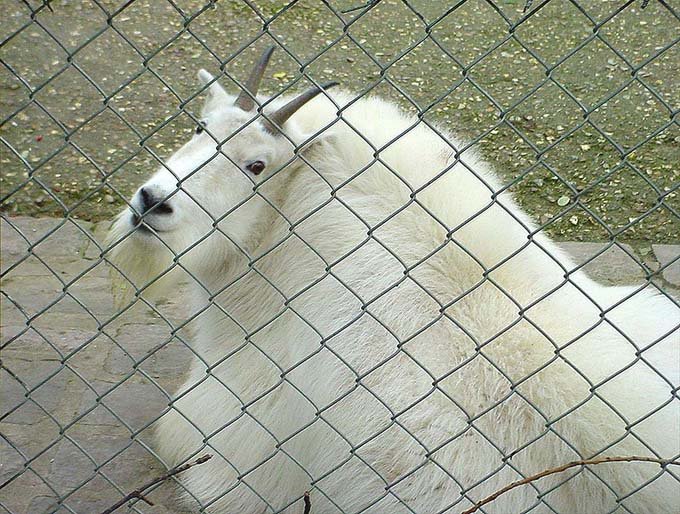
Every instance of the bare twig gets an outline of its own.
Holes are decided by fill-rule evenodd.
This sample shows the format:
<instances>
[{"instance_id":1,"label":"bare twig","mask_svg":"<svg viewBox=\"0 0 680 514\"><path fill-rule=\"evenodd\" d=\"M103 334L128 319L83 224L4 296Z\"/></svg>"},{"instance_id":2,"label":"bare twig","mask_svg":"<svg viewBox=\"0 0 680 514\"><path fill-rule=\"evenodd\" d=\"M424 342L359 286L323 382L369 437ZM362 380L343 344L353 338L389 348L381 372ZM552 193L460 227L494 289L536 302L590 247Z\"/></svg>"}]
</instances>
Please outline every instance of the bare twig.
<instances>
[{"instance_id":1,"label":"bare twig","mask_svg":"<svg viewBox=\"0 0 680 514\"><path fill-rule=\"evenodd\" d=\"M305 492L303 497L304 503L304 509L303 514L310 514L311 508L311 503L310 496L309 492Z\"/></svg>"},{"instance_id":2,"label":"bare twig","mask_svg":"<svg viewBox=\"0 0 680 514\"><path fill-rule=\"evenodd\" d=\"M657 463L663 467L669 465L680 465L680 461L659 459L650 457L630 456L626 457L604 457L595 459L574 461L561 466L549 469L510 484L501 489L477 503L471 508L462 512L461 514L471 514L477 511L481 507L493 501L505 493L515 488L529 483L549 475L559 473L573 467L615 462L634 462L632 461Z\"/></svg>"},{"instance_id":3,"label":"bare twig","mask_svg":"<svg viewBox=\"0 0 680 514\"><path fill-rule=\"evenodd\" d=\"M206 462L212 458L212 455L206 454L194 461L172 469L165 474L151 481L139 488L131 492L118 502L101 513L102 514L110 514L132 499L139 499L150 505L154 504L143 495L144 491L145 491L158 483L165 481L171 477L183 472L194 466L202 464Z\"/></svg>"}]
</instances>

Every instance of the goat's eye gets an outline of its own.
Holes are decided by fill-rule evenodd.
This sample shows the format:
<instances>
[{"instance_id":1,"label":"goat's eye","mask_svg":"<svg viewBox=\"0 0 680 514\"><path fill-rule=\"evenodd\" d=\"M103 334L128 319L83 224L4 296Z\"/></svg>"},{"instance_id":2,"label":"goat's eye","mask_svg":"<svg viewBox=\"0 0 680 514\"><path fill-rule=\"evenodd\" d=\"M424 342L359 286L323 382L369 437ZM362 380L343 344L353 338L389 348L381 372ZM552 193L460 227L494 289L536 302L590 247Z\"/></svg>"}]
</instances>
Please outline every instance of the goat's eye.
<instances>
[{"instance_id":1,"label":"goat's eye","mask_svg":"<svg viewBox=\"0 0 680 514\"><path fill-rule=\"evenodd\" d=\"M207 124L205 121L201 120L197 126L195 130L195 133L198 134L202 133L204 130L204 126L205 128Z\"/></svg>"},{"instance_id":2,"label":"goat's eye","mask_svg":"<svg viewBox=\"0 0 680 514\"><path fill-rule=\"evenodd\" d=\"M246 165L246 169L256 175L260 174L265 168L265 165L263 161L258 160L250 163Z\"/></svg>"}]
</instances>

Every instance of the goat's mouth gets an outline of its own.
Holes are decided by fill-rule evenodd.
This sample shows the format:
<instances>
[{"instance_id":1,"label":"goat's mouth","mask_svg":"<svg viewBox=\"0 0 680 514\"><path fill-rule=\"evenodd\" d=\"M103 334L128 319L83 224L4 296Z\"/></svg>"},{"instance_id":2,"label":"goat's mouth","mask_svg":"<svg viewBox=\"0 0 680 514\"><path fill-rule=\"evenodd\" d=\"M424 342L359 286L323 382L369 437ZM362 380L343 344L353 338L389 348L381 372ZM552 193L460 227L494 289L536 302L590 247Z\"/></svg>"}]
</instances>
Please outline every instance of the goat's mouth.
<instances>
[{"instance_id":1,"label":"goat's mouth","mask_svg":"<svg viewBox=\"0 0 680 514\"><path fill-rule=\"evenodd\" d=\"M135 229L135 231L146 234L155 234L159 233L168 232L167 230L160 229L148 223L148 221L136 214L132 212L131 222Z\"/></svg>"}]
</instances>

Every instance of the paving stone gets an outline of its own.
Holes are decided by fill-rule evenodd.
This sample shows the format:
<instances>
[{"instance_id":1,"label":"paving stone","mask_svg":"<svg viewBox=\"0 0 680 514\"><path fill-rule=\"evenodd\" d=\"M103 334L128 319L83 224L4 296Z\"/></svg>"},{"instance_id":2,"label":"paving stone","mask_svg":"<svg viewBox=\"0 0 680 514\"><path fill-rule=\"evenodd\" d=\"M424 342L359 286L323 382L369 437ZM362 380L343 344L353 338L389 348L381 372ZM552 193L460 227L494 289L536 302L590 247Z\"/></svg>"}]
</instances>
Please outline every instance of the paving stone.
<instances>
[{"instance_id":1,"label":"paving stone","mask_svg":"<svg viewBox=\"0 0 680 514\"><path fill-rule=\"evenodd\" d=\"M152 453L137 441L132 441L132 445L127 448L124 452L114 458L103 467L102 471L123 490L128 491L133 490L142 485L140 481L147 481L152 477L160 476L166 472L166 470L162 463L154 457Z\"/></svg>"},{"instance_id":2,"label":"paving stone","mask_svg":"<svg viewBox=\"0 0 680 514\"><path fill-rule=\"evenodd\" d=\"M1 219L2 245L2 260L1 267L3 275L10 267L14 267L8 275L2 278L5 280L19 276L26 277L53 275L67 283L72 281L84 273L107 276L108 272L105 265L99 266L97 260L87 260L82 257L92 242L91 223L70 220L61 226L62 220L39 219L23 217L21 218ZM31 249L31 254L27 254L31 244L39 241L57 227L55 231ZM91 267L96 268L88 272Z\"/></svg>"},{"instance_id":3,"label":"paving stone","mask_svg":"<svg viewBox=\"0 0 680 514\"><path fill-rule=\"evenodd\" d=\"M132 372L131 366L126 369L116 370L116 372L112 372L106 368L105 363L111 359L111 354L117 355L124 354L117 343L115 336L110 335L108 329L104 329L105 331L88 340L83 344L73 353L69 357L68 361L70 366L77 370L83 377L87 379L91 376L95 380L110 383L118 382L122 378Z\"/></svg>"},{"instance_id":4,"label":"paving stone","mask_svg":"<svg viewBox=\"0 0 680 514\"><path fill-rule=\"evenodd\" d=\"M75 487L81 484L93 476L95 465L90 458L71 441L70 438L64 438L59 444L59 448L55 455L50 461L49 473L47 479L50 485L61 495L68 493Z\"/></svg>"},{"instance_id":5,"label":"paving stone","mask_svg":"<svg viewBox=\"0 0 680 514\"><path fill-rule=\"evenodd\" d=\"M79 485L73 478L94 478L69 496L64 503L75 512L89 513L101 512L122 498L124 494L117 491L116 486L126 493L138 488L154 477L160 476L166 471L162 464L138 443L134 443L96 472L94 464L88 459L88 464L75 469L69 464L69 459L79 460L84 454L71 445L63 448L61 454L53 460L50 482L72 484L71 488ZM190 512L181 508L175 499L175 489L170 483L156 489L146 496L156 505L150 506L142 502L136 503L133 509L121 508L119 512L140 512L152 514L181 514ZM102 463L104 456L101 451L102 446L110 448L121 443L115 441L111 443L100 437L98 441L101 447L89 449L90 456L96 463ZM52 501L51 505L55 504L55 498L45 499L45 505L50 505L48 499ZM68 475L74 472L78 475ZM127 444L131 443L128 437Z\"/></svg>"},{"instance_id":6,"label":"paving stone","mask_svg":"<svg viewBox=\"0 0 680 514\"><path fill-rule=\"evenodd\" d=\"M16 371L9 372L4 366L0 371L0 395L2 398L2 405L0 405L0 419L23 423L29 424L41 420L46 414L32 401L27 396L27 390L15 376Z\"/></svg>"},{"instance_id":7,"label":"paving stone","mask_svg":"<svg viewBox=\"0 0 680 514\"><path fill-rule=\"evenodd\" d=\"M122 495L112 484L124 491L131 491L139 487L153 477L162 475L166 470L157 459L137 441L131 441L129 432L121 433L120 427L108 426L89 426L79 423L67 432L80 448L69 442L61 445L59 451L51 463L48 479L51 485L59 490L69 491L86 481L89 481L69 496L65 503L70 508L77 512L100 512L120 499ZM162 488L148 495L155 502L160 502L162 507L152 510L143 508L143 512L177 512L163 508L162 503L173 503L172 498L175 491L171 488Z\"/></svg>"},{"instance_id":8,"label":"paving stone","mask_svg":"<svg viewBox=\"0 0 680 514\"><path fill-rule=\"evenodd\" d=\"M8 327L3 327L2 341L7 342L7 349L16 349L20 345L25 348L31 348L35 351L54 347L62 356L66 356L74 350L92 342L97 339L107 337L96 330L89 331L67 328L56 327L52 328L48 327L39 327L39 323L32 323L26 331L26 325L20 326L12 325ZM26 334L34 333L35 340L30 342L26 341ZM73 317L68 318L73 320Z\"/></svg>"},{"instance_id":9,"label":"paving stone","mask_svg":"<svg viewBox=\"0 0 680 514\"><path fill-rule=\"evenodd\" d=\"M55 274L49 267L38 259L35 255L31 254L22 253L14 259L11 255L5 251L3 247L0 263L0 270L3 275L2 282L12 278L18 277L27 278L25 277L34 278L42 276L54 276Z\"/></svg>"},{"instance_id":10,"label":"paving stone","mask_svg":"<svg viewBox=\"0 0 680 514\"><path fill-rule=\"evenodd\" d=\"M48 508L46 501L52 498L52 494L46 484L32 473L28 471L13 481L3 487L2 494L2 504L11 514L42 514L46 512L51 512Z\"/></svg>"},{"instance_id":11,"label":"paving stone","mask_svg":"<svg viewBox=\"0 0 680 514\"><path fill-rule=\"evenodd\" d=\"M44 361L37 361L32 363L31 371L21 371L17 373L24 380L33 385L27 401L25 397L26 391L16 388L7 390L8 403L12 410L3 421L8 423L28 425L32 426L44 419L65 427L85 413L77 408L88 399L93 405L98 395L71 369L65 366L60 368L53 376L54 366L47 367ZM12 364L16 368L16 361Z\"/></svg>"},{"instance_id":12,"label":"paving stone","mask_svg":"<svg viewBox=\"0 0 680 514\"><path fill-rule=\"evenodd\" d=\"M0 439L0 483L3 483L14 475L23 470L26 459L21 455L20 451L16 448L10 442L5 436Z\"/></svg>"},{"instance_id":13,"label":"paving stone","mask_svg":"<svg viewBox=\"0 0 680 514\"><path fill-rule=\"evenodd\" d=\"M5 327L26 327L28 316L23 313L18 305L11 299L5 293L4 287L0 283L0 288L3 294L0 295L0 322L2 341L6 341L10 337L5 335ZM13 333L16 335L17 332Z\"/></svg>"},{"instance_id":14,"label":"paving stone","mask_svg":"<svg viewBox=\"0 0 680 514\"><path fill-rule=\"evenodd\" d=\"M34 249L36 254L25 258L28 247L64 220L23 218L1 219L3 271L22 261L3 277L2 290L11 297L0 296L4 370L0 370L0 430L11 443L0 447L0 478L22 471L25 461L12 445L29 458L37 456L28 469L3 490L3 503L17 513L68 512L100 512L120 498L121 493L96 472L98 466L111 459L100 471L123 490L129 491L164 472L163 467L143 445L150 443L154 421L166 410L169 395L180 386L194 355L177 336L159 348L171 335L172 326L186 319L183 288L172 299L158 304L160 315L140 302L118 315L112 296L108 267L100 259L96 241L103 241L110 222L93 225L70 221ZM644 276L640 266L621 249L613 247L584 267L589 276L605 284L639 283ZM130 512L165 514L190 512L176 502L173 484L165 484L148 496L157 504L153 507L138 501ZM607 245L600 243L564 243L560 244L580 265ZM662 265L678 254L678 246L656 245L653 250ZM56 375L32 392L27 402L24 387L6 371L11 369L30 389L56 371ZM676 263L663 273L666 280L680 287L680 264ZM69 494L63 506L35 473L49 481L59 494ZM95 266L66 289L70 296L63 297L63 282L69 282L91 266ZM27 318L39 312L49 306L27 326ZM28 239L28 244L10 224L19 228ZM80 228L94 234L92 240ZM65 435L60 434L60 427L67 427Z\"/></svg>"},{"instance_id":15,"label":"paving stone","mask_svg":"<svg viewBox=\"0 0 680 514\"><path fill-rule=\"evenodd\" d=\"M91 496L84 498L77 493L68 498L63 502L66 506L60 506L56 497L47 495L31 496L27 499L31 502L24 508L14 508L9 511L15 514L73 514L73 512L87 514L101 512L108 508L124 496L112 488L105 498L95 496L95 491L88 491ZM146 496L155 504L150 506L141 501L135 502L132 507L123 506L117 512L121 514L125 513L164 514L192 514L198 510L191 511L171 506L175 503L168 492L159 493L160 487ZM83 489L99 487L100 481L96 480L93 487L88 484ZM105 484L111 487L108 483L101 479Z\"/></svg>"},{"instance_id":16,"label":"paving stone","mask_svg":"<svg viewBox=\"0 0 680 514\"><path fill-rule=\"evenodd\" d=\"M49 307L52 303L58 300L61 295L62 284L57 279L52 276L43 276L38 279L24 279L12 276L2 281L2 288L5 294L14 302L25 311L28 316L33 316Z\"/></svg>"},{"instance_id":17,"label":"paving stone","mask_svg":"<svg viewBox=\"0 0 680 514\"><path fill-rule=\"evenodd\" d=\"M67 505L71 511L79 513L98 513L103 511L119 500L121 496L113 485L101 476L95 476L94 478L79 488L64 501L65 505Z\"/></svg>"},{"instance_id":18,"label":"paving stone","mask_svg":"<svg viewBox=\"0 0 680 514\"><path fill-rule=\"evenodd\" d=\"M107 278L97 277L83 277L65 290L62 282L51 276L29 277L19 277L10 272L10 276L2 284L3 291L31 317L40 313L46 314L51 311L58 311L61 315L73 313L87 315L88 310L95 316L106 319L112 316L115 311L112 296L104 293L110 289L110 283ZM21 320L25 320L25 316L21 316Z\"/></svg>"},{"instance_id":19,"label":"paving stone","mask_svg":"<svg viewBox=\"0 0 680 514\"><path fill-rule=\"evenodd\" d=\"M30 350L25 351L18 338L15 344L8 345L3 351L3 367L0 374L0 393L2 400L0 407L0 418L7 422L33 424L48 416L42 409L50 413L57 412L62 398L67 392L72 375L68 370L63 369L57 352L42 345L34 356ZM34 340L30 346L35 348L38 342Z\"/></svg>"},{"instance_id":20,"label":"paving stone","mask_svg":"<svg viewBox=\"0 0 680 514\"><path fill-rule=\"evenodd\" d=\"M30 424L15 424L7 422L0 422L0 431L3 435L3 438L8 446L17 450L23 455L22 459L31 460L43 451L54 442L60 439L60 429L58 425L45 416L39 422ZM47 467L42 470L47 472ZM3 459L0 464L4 463Z\"/></svg>"},{"instance_id":21,"label":"paving stone","mask_svg":"<svg viewBox=\"0 0 680 514\"><path fill-rule=\"evenodd\" d=\"M616 246L612 246L599 256L598 253L608 246L608 243L586 242L561 242L557 245L567 252L575 261L578 266L592 259L583 269L591 278L604 284L616 285L640 283L644 278L645 274L643 269L630 254L638 258L630 245L620 244L626 251Z\"/></svg>"},{"instance_id":22,"label":"paving stone","mask_svg":"<svg viewBox=\"0 0 680 514\"><path fill-rule=\"evenodd\" d=\"M676 287L680 288L680 245L652 245L652 248L657 259L662 268L663 267L667 266L662 273L664 279Z\"/></svg>"},{"instance_id":23,"label":"paving stone","mask_svg":"<svg viewBox=\"0 0 680 514\"><path fill-rule=\"evenodd\" d=\"M110 282L108 278L96 277L82 278L72 285L68 287L67 291L69 296L68 300L74 304L73 308L82 309L83 304L93 314L101 319L110 318L116 311L110 290Z\"/></svg>"},{"instance_id":24,"label":"paving stone","mask_svg":"<svg viewBox=\"0 0 680 514\"><path fill-rule=\"evenodd\" d=\"M130 437L121 435L117 437L113 437L96 433L96 427L86 427L90 430L79 436L74 430L67 430L69 438L64 440L60 443L58 451L50 464L50 469L47 479L51 486L61 494L68 493L88 480L97 475L97 468L107 460L124 450L130 443ZM115 502L110 499L105 503L109 505ZM107 489L103 486L102 493ZM78 447L73 441L78 442ZM88 510L83 512L93 512Z\"/></svg>"},{"instance_id":25,"label":"paving stone","mask_svg":"<svg viewBox=\"0 0 680 514\"><path fill-rule=\"evenodd\" d=\"M78 258L83 254L90 240L89 231L94 225L88 222L50 218L15 217L9 218L1 217L0 222L0 229L3 252L3 269L12 262L24 256L30 248L32 252L49 262L64 256Z\"/></svg>"},{"instance_id":26,"label":"paving stone","mask_svg":"<svg viewBox=\"0 0 680 514\"><path fill-rule=\"evenodd\" d=\"M164 324L128 324L119 328L115 336L116 341L120 346L112 350L105 364L105 369L111 374L126 374L132 372L134 364L165 387L178 387L193 358L193 353L181 339L172 336L170 328Z\"/></svg>"},{"instance_id":27,"label":"paving stone","mask_svg":"<svg viewBox=\"0 0 680 514\"><path fill-rule=\"evenodd\" d=\"M93 424L115 423L121 426L127 426L134 431L140 430L154 422L163 412L167 407L169 401L165 394L156 386L140 374L136 374L119 385L115 383L106 383L93 379L89 380L91 386L98 390L107 393L97 400L96 396L84 399L79 410L83 412L99 404L106 407L97 407L82 421Z\"/></svg>"},{"instance_id":28,"label":"paving stone","mask_svg":"<svg viewBox=\"0 0 680 514\"><path fill-rule=\"evenodd\" d=\"M12 483L19 483L28 482L33 488L25 490L24 495L28 492L50 496L54 493L47 485L50 465L54 458L62 441L62 437L58 435L38 433L33 425L29 426L2 424L3 436L8 438L16 448L20 450L26 457L24 464L24 471L18 476L11 476ZM44 435L51 435L52 439L48 442L41 439ZM5 493L7 487L2 490L1 498ZM36 440L40 442L42 447L38 447ZM20 487L16 492L21 493ZM39 424L44 427L44 422ZM41 430L40 426L37 430Z\"/></svg>"},{"instance_id":29,"label":"paving stone","mask_svg":"<svg viewBox=\"0 0 680 514\"><path fill-rule=\"evenodd\" d=\"M56 497L47 495L38 495L32 499L26 512L29 513L43 514L52 513L60 513L64 511L58 508L58 501Z\"/></svg>"},{"instance_id":30,"label":"paving stone","mask_svg":"<svg viewBox=\"0 0 680 514\"><path fill-rule=\"evenodd\" d=\"M81 249L89 239L83 232L89 232L94 227L93 223L80 220L57 218L37 218L25 216L9 217L2 216L0 223L0 229L2 233L2 247L6 247L11 251L21 247L25 253L28 244L43 247L54 255L71 254L73 249Z\"/></svg>"},{"instance_id":31,"label":"paving stone","mask_svg":"<svg viewBox=\"0 0 680 514\"><path fill-rule=\"evenodd\" d=\"M54 341L54 333L46 334L37 330L29 325L24 324L22 325L12 325L10 330L6 332L3 328L2 340L3 342L3 359L6 363L15 360L20 360L30 363L43 360L59 361L63 357Z\"/></svg>"},{"instance_id":32,"label":"paving stone","mask_svg":"<svg viewBox=\"0 0 680 514\"><path fill-rule=\"evenodd\" d=\"M12 320L7 324L0 325L0 348L4 351L5 347L10 345L29 329L25 323L15 322L21 320ZM4 304L0 307L0 311L4 316Z\"/></svg>"},{"instance_id":33,"label":"paving stone","mask_svg":"<svg viewBox=\"0 0 680 514\"><path fill-rule=\"evenodd\" d=\"M71 312L60 312L58 308L50 308L42 314L31 320L30 326L34 327L42 333L49 333L50 331L66 333L71 331L75 328L82 332L93 335L98 332L102 322L81 309L72 309ZM62 305L56 304L55 307Z\"/></svg>"}]
</instances>

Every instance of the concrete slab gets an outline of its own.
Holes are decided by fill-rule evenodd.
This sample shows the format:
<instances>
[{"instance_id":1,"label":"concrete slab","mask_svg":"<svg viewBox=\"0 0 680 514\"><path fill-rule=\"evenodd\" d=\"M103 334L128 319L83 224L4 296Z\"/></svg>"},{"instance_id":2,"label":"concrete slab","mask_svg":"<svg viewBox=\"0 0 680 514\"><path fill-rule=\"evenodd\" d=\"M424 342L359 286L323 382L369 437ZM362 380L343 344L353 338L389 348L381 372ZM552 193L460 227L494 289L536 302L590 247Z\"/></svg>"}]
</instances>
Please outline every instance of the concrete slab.
<instances>
[{"instance_id":1,"label":"concrete slab","mask_svg":"<svg viewBox=\"0 0 680 514\"><path fill-rule=\"evenodd\" d=\"M680 288L680 245L652 245L652 248L661 268L663 268L662 273L663 278L674 286Z\"/></svg>"},{"instance_id":2,"label":"concrete slab","mask_svg":"<svg viewBox=\"0 0 680 514\"><path fill-rule=\"evenodd\" d=\"M2 217L0 229L2 247L2 316L0 320L3 367L0 371L0 429L5 437L0 448L0 476L4 479L15 478L3 491L3 504L13 506L12 512L100 512L122 496L121 492L134 489L153 476L162 474L165 468L138 441L144 439L148 428L131 440L131 430L140 430L159 416L167 405L167 395L177 390L192 354L177 338L154 352L160 343L170 338L171 327L156 314L140 304L109 323L115 312L108 267L99 260L99 249L88 230L95 229L97 241L103 239L109 223L93 225L69 220ZM183 511L175 506L173 487L162 487L152 493L156 507L136 503L135 512L175 513ZM162 305L163 314L181 320L181 305L176 302ZM50 487L66 498L60 507L58 498ZM34 456L39 456L26 469L26 461ZM99 472L94 468L112 458ZM64 435L60 434L61 427L68 427ZM146 408L138 407L142 397Z\"/></svg>"},{"instance_id":3,"label":"concrete slab","mask_svg":"<svg viewBox=\"0 0 680 514\"><path fill-rule=\"evenodd\" d=\"M644 279L645 272L640 259L629 245L619 243L610 247L610 243L591 242L562 242L558 245L567 252L575 261L578 266L587 262L583 269L593 279L607 285L618 285L638 283Z\"/></svg>"}]
</instances>

